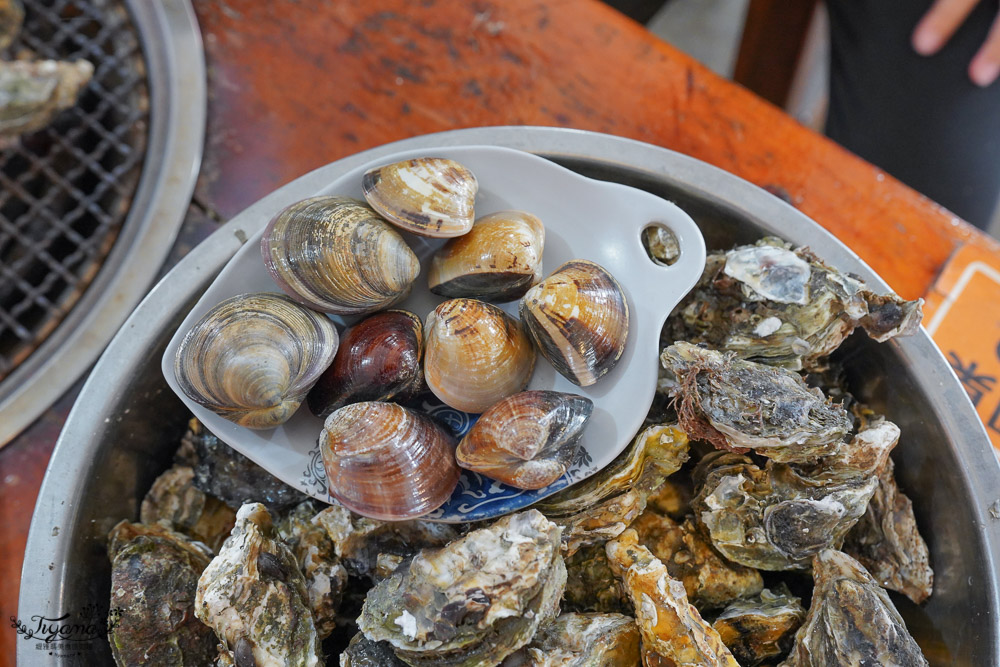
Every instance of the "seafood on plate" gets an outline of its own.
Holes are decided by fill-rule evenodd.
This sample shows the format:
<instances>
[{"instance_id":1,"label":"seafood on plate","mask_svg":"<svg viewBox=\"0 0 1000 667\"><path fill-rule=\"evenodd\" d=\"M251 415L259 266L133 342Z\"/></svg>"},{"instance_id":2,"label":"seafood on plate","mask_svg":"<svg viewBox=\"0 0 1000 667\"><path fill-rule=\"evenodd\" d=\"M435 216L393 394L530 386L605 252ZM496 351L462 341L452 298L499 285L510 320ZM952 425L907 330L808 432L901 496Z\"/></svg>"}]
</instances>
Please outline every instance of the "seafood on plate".
<instances>
[{"instance_id":1,"label":"seafood on plate","mask_svg":"<svg viewBox=\"0 0 1000 667\"><path fill-rule=\"evenodd\" d=\"M579 441L593 408L593 402L588 398L574 394L551 391L524 391L505 398L485 411L460 442L456 451L456 457L459 465L515 487L525 489L540 489L554 482L565 473L573 461L580 447Z\"/></svg>"},{"instance_id":2,"label":"seafood on plate","mask_svg":"<svg viewBox=\"0 0 1000 667\"><path fill-rule=\"evenodd\" d=\"M362 188L366 199L373 209L391 223L411 233L432 237L455 237L468 233L473 226L475 217L474 208L478 184L476 177L468 168L453 160L442 158L426 157L407 160L371 169L363 175Z\"/></svg>"},{"instance_id":3,"label":"seafood on plate","mask_svg":"<svg viewBox=\"0 0 1000 667\"><path fill-rule=\"evenodd\" d=\"M355 315L371 313L390 306L407 295L420 270L419 260L399 233L363 202L348 197L320 196L297 202L280 211L268 224L261 239L261 252L265 267L273 280L289 297L313 310L342 315Z\"/></svg>"},{"instance_id":4,"label":"seafood on plate","mask_svg":"<svg viewBox=\"0 0 1000 667\"><path fill-rule=\"evenodd\" d=\"M216 640L213 632L194 617L197 582L212 558L212 553L206 546L160 524L137 524L121 521L109 535L109 555L111 559L111 588L110 605L113 615L108 624L112 655L119 666L145 665L170 667L210 663L216 654Z\"/></svg>"},{"instance_id":5,"label":"seafood on plate","mask_svg":"<svg viewBox=\"0 0 1000 667\"><path fill-rule=\"evenodd\" d=\"M198 582L195 610L198 619L213 630L223 648L235 664L318 666L322 664L319 639L311 610L306 581L291 550L278 538L269 513L261 503L245 504L237 513L236 526L218 554L204 570Z\"/></svg>"},{"instance_id":6,"label":"seafood on plate","mask_svg":"<svg viewBox=\"0 0 1000 667\"><path fill-rule=\"evenodd\" d=\"M536 358L536 352L519 322L494 305L476 299L450 299L438 306L426 319L424 374L428 388L444 403L459 410L471 413L482 413L501 400L524 390L530 380Z\"/></svg>"},{"instance_id":7,"label":"seafood on plate","mask_svg":"<svg viewBox=\"0 0 1000 667\"><path fill-rule=\"evenodd\" d=\"M347 405L330 414L325 421L319 442L331 494L352 511L377 519L394 520L413 518L428 513L446 501L458 483L459 469L454 457L455 439L448 431L425 415L396 404L370 401Z\"/></svg>"},{"instance_id":8,"label":"seafood on plate","mask_svg":"<svg viewBox=\"0 0 1000 667\"><path fill-rule=\"evenodd\" d=\"M368 592L358 626L371 641L388 641L402 660L411 666L450 666L497 665L510 654L530 642L541 625L558 615L559 603L566 580L566 571L560 552L560 528L534 509L500 518L488 527L475 530L441 549L423 550Z\"/></svg>"},{"instance_id":9,"label":"seafood on plate","mask_svg":"<svg viewBox=\"0 0 1000 667\"><path fill-rule=\"evenodd\" d=\"M807 461L836 452L853 427L851 416L843 406L831 402L817 389L809 388L796 372L739 359L732 353L719 352L679 341L663 350L659 359L667 373L661 380L662 388L674 398L681 426L691 437L708 441L718 448L739 452L750 450L778 462Z\"/></svg>"},{"instance_id":10,"label":"seafood on plate","mask_svg":"<svg viewBox=\"0 0 1000 667\"><path fill-rule=\"evenodd\" d=\"M478 219L467 234L451 239L433 255L428 274L428 285L431 292L448 298L467 297L496 302L512 301L521 298L528 289L541 280L542 260L544 245L544 227L538 218L526 212L507 210L487 215Z\"/></svg>"},{"instance_id":11,"label":"seafood on plate","mask_svg":"<svg viewBox=\"0 0 1000 667\"><path fill-rule=\"evenodd\" d=\"M862 327L872 339L882 342L896 336L910 335L918 329L922 315L922 300L906 301L893 294L878 295L858 278L840 272L826 264L806 248L795 248L781 240L768 237L755 244L709 254L701 280L675 310L664 330L667 344L682 340L734 353L741 358L795 370L814 370L824 365L826 356L833 352L855 328Z\"/></svg>"},{"instance_id":12,"label":"seafood on plate","mask_svg":"<svg viewBox=\"0 0 1000 667\"><path fill-rule=\"evenodd\" d=\"M856 560L839 551L828 549L815 554L812 565L814 587L811 604L802 626L796 634L791 654L781 667L817 667L831 665L882 665L904 667L920 667L928 664L920 648L907 629L905 623L886 592Z\"/></svg>"},{"instance_id":13,"label":"seafood on plate","mask_svg":"<svg viewBox=\"0 0 1000 667\"><path fill-rule=\"evenodd\" d=\"M343 333L337 352L331 364L321 375L306 397L310 412L321 418L350 403L366 401L389 401L404 402L416 396L424 390L422 363L423 359L423 326L419 317L405 310L387 310L368 316Z\"/></svg>"},{"instance_id":14,"label":"seafood on plate","mask_svg":"<svg viewBox=\"0 0 1000 667\"><path fill-rule=\"evenodd\" d=\"M305 308L283 295L268 293L251 293L231 297L211 309L187 332L177 350L174 362L174 373L182 391L192 400L222 417L247 428L271 429L287 421L297 409L322 372L331 364L340 341L335 326L328 318Z\"/></svg>"},{"instance_id":15,"label":"seafood on plate","mask_svg":"<svg viewBox=\"0 0 1000 667\"><path fill-rule=\"evenodd\" d=\"M608 271L596 263L585 260L572 260L560 266L551 274L524 294L519 304L519 311L525 330L542 355L559 373L578 386L591 386L614 367L624 353L629 331L629 308L626 296L620 284Z\"/></svg>"}]
</instances>

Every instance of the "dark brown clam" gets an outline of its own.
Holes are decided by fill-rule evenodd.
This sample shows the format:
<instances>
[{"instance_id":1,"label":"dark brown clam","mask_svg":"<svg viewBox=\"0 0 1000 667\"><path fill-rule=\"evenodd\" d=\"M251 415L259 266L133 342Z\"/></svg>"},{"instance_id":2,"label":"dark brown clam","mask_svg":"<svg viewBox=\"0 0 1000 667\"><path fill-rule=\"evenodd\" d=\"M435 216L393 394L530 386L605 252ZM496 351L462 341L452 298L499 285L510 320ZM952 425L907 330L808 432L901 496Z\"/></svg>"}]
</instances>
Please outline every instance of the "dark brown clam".
<instances>
[{"instance_id":1,"label":"dark brown clam","mask_svg":"<svg viewBox=\"0 0 1000 667\"><path fill-rule=\"evenodd\" d=\"M520 303L520 314L526 331L544 357L565 377L579 386L590 386L615 366L624 351L629 328L629 312L626 297L620 285L610 273L596 263L584 260L573 260L562 265L552 274L525 294Z\"/></svg>"},{"instance_id":2,"label":"dark brown clam","mask_svg":"<svg viewBox=\"0 0 1000 667\"><path fill-rule=\"evenodd\" d=\"M459 444L456 454L459 465L515 487L526 489L539 489L549 485L565 473L579 448L579 439L593 409L592 401L579 395L550 391L526 391L511 396L494 405L484 413Z\"/></svg>"},{"instance_id":3,"label":"dark brown clam","mask_svg":"<svg viewBox=\"0 0 1000 667\"><path fill-rule=\"evenodd\" d=\"M330 493L348 508L362 515L383 520L395 520L413 518L431 511L448 499L458 482L459 470L454 457L454 438L428 417L392 403L363 402L347 405L332 413L326 420L320 438L320 446L328 479Z\"/></svg>"},{"instance_id":4,"label":"dark brown clam","mask_svg":"<svg viewBox=\"0 0 1000 667\"><path fill-rule=\"evenodd\" d=\"M487 215L476 221L469 233L450 240L434 254L428 273L428 285L431 292L446 297L468 297L498 302L511 301L519 298L533 285L541 280L544 228L539 218L525 212L509 210Z\"/></svg>"},{"instance_id":5,"label":"dark brown clam","mask_svg":"<svg viewBox=\"0 0 1000 667\"><path fill-rule=\"evenodd\" d=\"M422 358L423 354L423 328L419 317L407 311L394 310L377 313L366 318L344 333L332 364L321 376L307 397L309 408L316 416L324 418L346 404L364 401L393 400L404 401L418 394L423 386Z\"/></svg>"}]
</instances>

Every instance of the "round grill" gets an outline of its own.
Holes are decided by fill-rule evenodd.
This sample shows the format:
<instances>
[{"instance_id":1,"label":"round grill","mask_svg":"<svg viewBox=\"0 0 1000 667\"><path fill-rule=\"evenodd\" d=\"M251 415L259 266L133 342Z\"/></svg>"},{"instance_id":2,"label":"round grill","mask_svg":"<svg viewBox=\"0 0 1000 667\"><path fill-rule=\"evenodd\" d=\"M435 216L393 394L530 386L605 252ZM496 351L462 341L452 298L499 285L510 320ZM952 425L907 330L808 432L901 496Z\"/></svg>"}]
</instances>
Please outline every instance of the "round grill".
<instances>
[{"instance_id":1,"label":"round grill","mask_svg":"<svg viewBox=\"0 0 1000 667\"><path fill-rule=\"evenodd\" d=\"M134 198L146 150L149 109L149 95L140 38L123 4L109 0L24 0L25 20L21 33L4 55L8 60L30 52L32 58L67 60L88 59L94 66L93 80L82 91L77 105L60 113L48 128L22 137L0 153L0 380L32 354L81 298L113 246Z\"/></svg>"}]
</instances>

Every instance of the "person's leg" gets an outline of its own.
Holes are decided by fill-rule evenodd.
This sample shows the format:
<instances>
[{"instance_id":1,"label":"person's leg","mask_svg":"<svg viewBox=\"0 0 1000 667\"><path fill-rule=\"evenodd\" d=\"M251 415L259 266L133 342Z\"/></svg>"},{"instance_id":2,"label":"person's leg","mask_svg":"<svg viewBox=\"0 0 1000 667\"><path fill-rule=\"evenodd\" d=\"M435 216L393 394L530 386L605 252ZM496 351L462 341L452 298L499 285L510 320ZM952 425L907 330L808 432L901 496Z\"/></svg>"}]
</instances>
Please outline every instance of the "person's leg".
<instances>
[{"instance_id":1,"label":"person's leg","mask_svg":"<svg viewBox=\"0 0 1000 667\"><path fill-rule=\"evenodd\" d=\"M930 0L891 2L884 0L828 0L831 40L830 104L826 130L829 137L981 228L987 225L1000 196L1000 81L982 90L968 79L967 66L985 39L998 10L998 0L983 0L938 55L927 57L916 54L910 44L911 32L930 5Z\"/></svg>"}]
</instances>

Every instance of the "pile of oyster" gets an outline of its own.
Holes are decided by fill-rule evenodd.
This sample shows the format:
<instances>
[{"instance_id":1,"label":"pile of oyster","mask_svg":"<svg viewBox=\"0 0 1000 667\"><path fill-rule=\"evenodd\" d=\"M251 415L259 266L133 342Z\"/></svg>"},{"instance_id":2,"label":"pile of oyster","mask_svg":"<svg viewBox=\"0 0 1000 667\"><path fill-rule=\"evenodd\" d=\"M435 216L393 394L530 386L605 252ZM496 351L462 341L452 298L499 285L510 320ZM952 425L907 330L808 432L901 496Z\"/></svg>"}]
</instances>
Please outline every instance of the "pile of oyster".
<instances>
[{"instance_id":1,"label":"pile of oyster","mask_svg":"<svg viewBox=\"0 0 1000 667\"><path fill-rule=\"evenodd\" d=\"M459 466L522 489L541 489L561 478L575 457L594 404L582 395L550 391L526 391L539 353L578 387L593 385L620 360L628 335L628 303L621 287L605 268L584 259L567 262L543 280L542 263L545 230L541 220L527 212L507 210L475 218L476 177L462 164L442 158L417 158L369 170L361 183L368 203L342 196L315 197L288 206L269 221L260 243L266 271L285 294L259 293L236 295L213 308L186 335L176 353L175 374L183 392L199 404L246 428L269 429L286 422L303 402L326 423L319 438L331 494L356 513L383 520L411 519L432 511L448 499L459 481ZM411 246L416 235L446 240L429 261L429 291L447 298L422 321L415 313L390 308L408 295L421 267ZM460 443L430 417L402 405L426 390L457 410L482 415ZM325 313L359 319L341 336ZM491 302L519 301L519 321Z\"/></svg>"},{"instance_id":2,"label":"pile of oyster","mask_svg":"<svg viewBox=\"0 0 1000 667\"><path fill-rule=\"evenodd\" d=\"M931 595L934 575L908 499L896 484L890 454L903 435L891 421L854 399L828 355L857 326L879 339L910 333L920 320L919 303L874 294L863 284L828 267L808 251L766 238L757 244L711 255L704 277L664 328L662 396L631 445L601 472L519 513L491 522L453 526L418 520L388 522L361 516L339 503L325 508L272 478L193 421L171 468L156 481L142 505L141 524L122 522L108 540L113 564L111 607L121 610L121 621L110 631L114 655L120 665L337 665L354 667L446 665L561 666L739 666L926 665L926 660L886 590L895 591L919 605Z\"/></svg>"}]
</instances>

